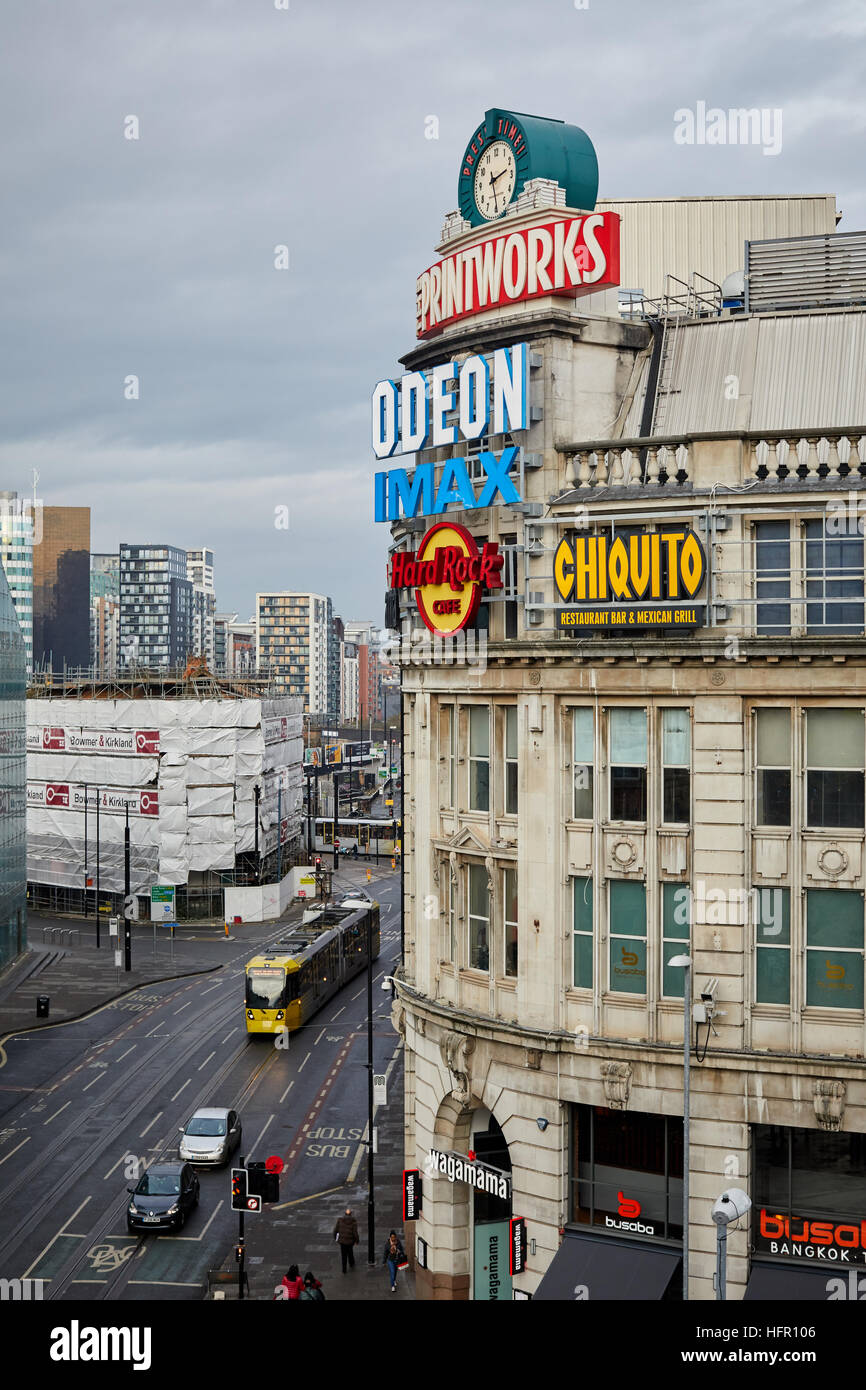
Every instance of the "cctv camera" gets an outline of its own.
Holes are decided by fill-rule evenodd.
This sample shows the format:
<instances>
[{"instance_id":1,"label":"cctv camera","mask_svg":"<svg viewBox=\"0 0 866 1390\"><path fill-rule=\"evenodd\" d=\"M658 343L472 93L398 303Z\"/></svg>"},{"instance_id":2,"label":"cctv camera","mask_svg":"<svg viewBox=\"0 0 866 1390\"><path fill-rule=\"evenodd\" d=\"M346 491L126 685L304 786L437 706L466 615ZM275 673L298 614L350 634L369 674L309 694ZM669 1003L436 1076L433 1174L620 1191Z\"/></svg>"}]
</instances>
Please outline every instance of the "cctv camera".
<instances>
[{"instance_id":1,"label":"cctv camera","mask_svg":"<svg viewBox=\"0 0 866 1390\"><path fill-rule=\"evenodd\" d=\"M538 1127L541 1132L544 1132L548 1126L549 1122L546 1118L538 1117L536 1121Z\"/></svg>"},{"instance_id":2,"label":"cctv camera","mask_svg":"<svg viewBox=\"0 0 866 1390\"><path fill-rule=\"evenodd\" d=\"M713 1220L719 1225L726 1225L746 1215L752 1204L748 1195L742 1189L730 1188L718 1198L713 1207L712 1212Z\"/></svg>"}]
</instances>

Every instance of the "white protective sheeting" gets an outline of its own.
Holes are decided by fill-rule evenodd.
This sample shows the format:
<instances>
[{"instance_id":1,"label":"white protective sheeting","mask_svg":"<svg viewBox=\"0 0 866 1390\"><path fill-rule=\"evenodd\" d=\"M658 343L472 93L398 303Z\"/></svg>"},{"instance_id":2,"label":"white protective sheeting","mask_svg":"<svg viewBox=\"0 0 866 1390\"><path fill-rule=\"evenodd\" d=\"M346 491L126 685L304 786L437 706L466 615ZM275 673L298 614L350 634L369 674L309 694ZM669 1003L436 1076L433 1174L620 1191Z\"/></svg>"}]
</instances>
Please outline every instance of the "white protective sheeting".
<instances>
[{"instance_id":1,"label":"white protective sheeting","mask_svg":"<svg viewBox=\"0 0 866 1390\"><path fill-rule=\"evenodd\" d=\"M278 798L285 842L295 839L301 826L302 703L292 696L275 699L139 700L28 700L28 878L36 882L83 888L85 871L95 882L97 798L100 804L99 833L100 888L115 892L123 890L123 831L129 805L133 891L144 892L155 882L185 884L191 872L234 869L237 854L254 848L254 786L261 787L261 852L276 844ZM87 786L87 827L83 811Z\"/></svg>"}]
</instances>

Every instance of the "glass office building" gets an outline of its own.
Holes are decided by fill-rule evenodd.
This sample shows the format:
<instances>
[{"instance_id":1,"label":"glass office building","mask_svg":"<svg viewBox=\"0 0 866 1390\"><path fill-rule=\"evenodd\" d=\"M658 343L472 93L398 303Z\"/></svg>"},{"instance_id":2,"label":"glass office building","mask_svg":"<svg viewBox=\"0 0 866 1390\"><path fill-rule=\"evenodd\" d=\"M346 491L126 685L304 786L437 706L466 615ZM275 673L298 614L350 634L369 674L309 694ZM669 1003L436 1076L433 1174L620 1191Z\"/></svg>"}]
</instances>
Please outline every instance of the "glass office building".
<instances>
[{"instance_id":1,"label":"glass office building","mask_svg":"<svg viewBox=\"0 0 866 1390\"><path fill-rule=\"evenodd\" d=\"M0 970L22 952L26 943L26 720L25 716L26 664L25 644L7 581L0 566Z\"/></svg>"}]
</instances>

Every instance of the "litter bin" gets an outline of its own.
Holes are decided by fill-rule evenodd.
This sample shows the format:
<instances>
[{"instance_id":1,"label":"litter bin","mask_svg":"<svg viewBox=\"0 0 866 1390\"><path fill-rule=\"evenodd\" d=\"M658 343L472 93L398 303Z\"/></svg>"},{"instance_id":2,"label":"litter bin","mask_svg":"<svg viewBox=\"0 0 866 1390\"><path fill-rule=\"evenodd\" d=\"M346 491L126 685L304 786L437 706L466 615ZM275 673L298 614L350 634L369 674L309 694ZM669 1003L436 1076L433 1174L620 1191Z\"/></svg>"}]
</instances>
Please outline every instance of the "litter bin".
<instances>
[{"instance_id":1,"label":"litter bin","mask_svg":"<svg viewBox=\"0 0 866 1390\"><path fill-rule=\"evenodd\" d=\"M49 996L42 995L37 997L36 1006L36 1013L38 1018L48 1018L49 1014L50 1000Z\"/></svg>"}]
</instances>

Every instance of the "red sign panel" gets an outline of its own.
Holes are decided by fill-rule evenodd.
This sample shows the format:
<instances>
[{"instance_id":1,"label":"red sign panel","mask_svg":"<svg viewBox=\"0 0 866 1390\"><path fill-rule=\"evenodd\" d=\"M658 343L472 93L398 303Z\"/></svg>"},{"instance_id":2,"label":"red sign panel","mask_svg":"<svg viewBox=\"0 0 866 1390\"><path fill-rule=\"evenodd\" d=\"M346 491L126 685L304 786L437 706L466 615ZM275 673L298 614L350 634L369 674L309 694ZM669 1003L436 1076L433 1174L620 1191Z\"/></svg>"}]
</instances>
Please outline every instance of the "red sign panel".
<instances>
[{"instance_id":1,"label":"red sign panel","mask_svg":"<svg viewBox=\"0 0 866 1390\"><path fill-rule=\"evenodd\" d=\"M422 1186L420 1170L403 1170L403 1221L414 1221L419 1217L422 1205Z\"/></svg>"},{"instance_id":2,"label":"red sign panel","mask_svg":"<svg viewBox=\"0 0 866 1390\"><path fill-rule=\"evenodd\" d=\"M611 211L561 219L506 232L469 246L432 265L419 276L416 285L416 329L418 338L427 337L458 321L494 308L546 295L582 296L619 284L619 216Z\"/></svg>"}]
</instances>

